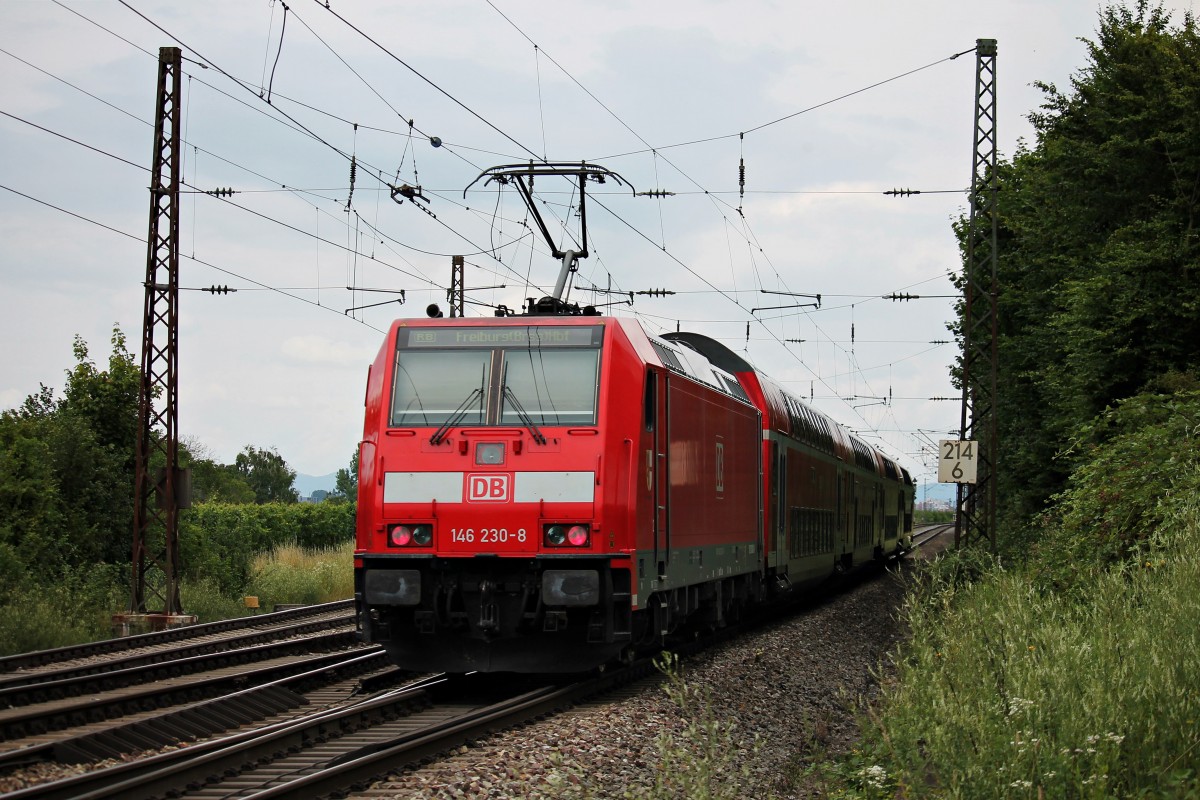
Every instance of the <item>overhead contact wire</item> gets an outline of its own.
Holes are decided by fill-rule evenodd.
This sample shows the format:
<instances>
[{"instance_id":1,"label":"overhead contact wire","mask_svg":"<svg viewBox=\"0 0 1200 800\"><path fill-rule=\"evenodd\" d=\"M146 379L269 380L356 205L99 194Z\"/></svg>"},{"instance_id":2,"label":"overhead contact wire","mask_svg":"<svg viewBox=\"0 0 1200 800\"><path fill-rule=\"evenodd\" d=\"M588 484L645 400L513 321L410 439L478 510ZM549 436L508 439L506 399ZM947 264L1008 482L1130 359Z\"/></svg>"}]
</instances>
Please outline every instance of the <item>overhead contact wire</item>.
<instances>
[{"instance_id":1,"label":"overhead contact wire","mask_svg":"<svg viewBox=\"0 0 1200 800\"><path fill-rule=\"evenodd\" d=\"M298 301L335 313L338 313L332 309L280 288L269 285L221 267L199 258L185 254L180 254L182 258L198 263L266 290L272 291ZM39 204L123 236L141 244L146 243L143 238L74 212L7 186L0 183L0 188ZM361 320L353 320L381 333L382 330Z\"/></svg>"},{"instance_id":2,"label":"overhead contact wire","mask_svg":"<svg viewBox=\"0 0 1200 800\"><path fill-rule=\"evenodd\" d=\"M319 0L313 0L340 21L371 43L388 56L404 67L467 112L535 159L544 161L537 154L451 94L446 90L417 70L391 51L330 7Z\"/></svg>"}]
</instances>

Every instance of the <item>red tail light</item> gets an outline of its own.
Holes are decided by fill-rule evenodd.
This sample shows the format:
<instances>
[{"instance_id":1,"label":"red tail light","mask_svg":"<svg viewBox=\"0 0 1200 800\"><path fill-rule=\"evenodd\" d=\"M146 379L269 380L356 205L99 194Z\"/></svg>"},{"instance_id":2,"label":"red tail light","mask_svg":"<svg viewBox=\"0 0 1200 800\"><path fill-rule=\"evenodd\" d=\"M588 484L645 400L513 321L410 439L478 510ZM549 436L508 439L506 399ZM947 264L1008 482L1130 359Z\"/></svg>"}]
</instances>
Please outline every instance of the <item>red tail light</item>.
<instances>
[{"instance_id":1,"label":"red tail light","mask_svg":"<svg viewBox=\"0 0 1200 800\"><path fill-rule=\"evenodd\" d=\"M393 547L429 547L432 542L432 526L427 524L410 525L398 524L389 527L388 534L388 544Z\"/></svg>"}]
</instances>

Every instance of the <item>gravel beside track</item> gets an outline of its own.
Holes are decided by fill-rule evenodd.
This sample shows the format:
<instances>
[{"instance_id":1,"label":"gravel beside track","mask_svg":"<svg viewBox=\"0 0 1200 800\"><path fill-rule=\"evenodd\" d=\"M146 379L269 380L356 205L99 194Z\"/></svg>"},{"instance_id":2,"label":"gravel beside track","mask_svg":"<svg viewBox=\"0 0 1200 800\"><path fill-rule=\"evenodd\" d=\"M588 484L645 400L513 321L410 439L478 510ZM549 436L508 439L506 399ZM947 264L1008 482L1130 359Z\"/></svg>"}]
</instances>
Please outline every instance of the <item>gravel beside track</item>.
<instances>
[{"instance_id":1,"label":"gravel beside track","mask_svg":"<svg viewBox=\"0 0 1200 800\"><path fill-rule=\"evenodd\" d=\"M879 669L889 670L888 659L905 633L896 620L904 595L903 576L913 571L911 560L891 564L887 573L862 582L817 605L686 661L683 671L684 680L708 693L717 719L732 727L740 755L735 767L747 770L737 793L741 797L806 798L819 796L814 788L790 784L784 779L806 755L848 752L860 737L850 705L859 697L870 698L877 694ZM433 764L395 774L352 798L459 798L640 797L654 785L660 759L657 737L665 731L682 732L688 722L656 681L646 681L625 692L541 722L495 735Z\"/></svg>"}]
</instances>

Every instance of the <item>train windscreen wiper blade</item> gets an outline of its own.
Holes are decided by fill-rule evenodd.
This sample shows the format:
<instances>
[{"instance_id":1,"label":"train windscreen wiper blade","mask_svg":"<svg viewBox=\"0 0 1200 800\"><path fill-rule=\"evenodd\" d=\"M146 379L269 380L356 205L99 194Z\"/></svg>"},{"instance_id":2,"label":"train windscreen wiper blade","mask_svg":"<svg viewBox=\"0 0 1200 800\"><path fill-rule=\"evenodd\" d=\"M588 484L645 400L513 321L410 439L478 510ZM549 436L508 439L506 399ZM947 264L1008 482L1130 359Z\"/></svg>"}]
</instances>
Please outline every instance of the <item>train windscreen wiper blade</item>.
<instances>
[{"instance_id":1,"label":"train windscreen wiper blade","mask_svg":"<svg viewBox=\"0 0 1200 800\"><path fill-rule=\"evenodd\" d=\"M444 439L450 430L465 416L470 405L478 398L482 398L482 392L480 388L475 388L448 419L434 432L430 439L430 443L434 445L439 445Z\"/></svg>"},{"instance_id":2,"label":"train windscreen wiper blade","mask_svg":"<svg viewBox=\"0 0 1200 800\"><path fill-rule=\"evenodd\" d=\"M545 436L541 432L531 417L525 410L513 391L505 384L503 388L504 397L530 432L535 442L540 445L545 445L547 441Z\"/></svg>"}]
</instances>

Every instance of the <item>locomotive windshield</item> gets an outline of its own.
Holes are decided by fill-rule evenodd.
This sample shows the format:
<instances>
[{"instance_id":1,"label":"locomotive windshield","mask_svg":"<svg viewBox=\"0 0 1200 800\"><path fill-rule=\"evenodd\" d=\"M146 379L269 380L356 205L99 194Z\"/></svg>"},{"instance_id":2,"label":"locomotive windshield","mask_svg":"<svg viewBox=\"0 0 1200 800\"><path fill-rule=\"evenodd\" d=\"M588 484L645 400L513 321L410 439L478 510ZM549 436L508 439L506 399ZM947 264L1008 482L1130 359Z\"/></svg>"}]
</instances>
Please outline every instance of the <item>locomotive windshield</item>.
<instances>
[{"instance_id":1,"label":"locomotive windshield","mask_svg":"<svg viewBox=\"0 0 1200 800\"><path fill-rule=\"evenodd\" d=\"M469 404L460 423L466 425L482 425L485 418L484 396L490 365L490 353L483 351L424 351L407 353L397 359L393 389L392 426L420 426L439 425L450 419L473 392L482 389L473 407Z\"/></svg>"},{"instance_id":2,"label":"locomotive windshield","mask_svg":"<svg viewBox=\"0 0 1200 800\"><path fill-rule=\"evenodd\" d=\"M538 425L595 425L600 346L603 330L602 326L507 326L503 327L460 327L401 329L398 336L390 421L392 427L455 425L523 425L530 421Z\"/></svg>"}]
</instances>

